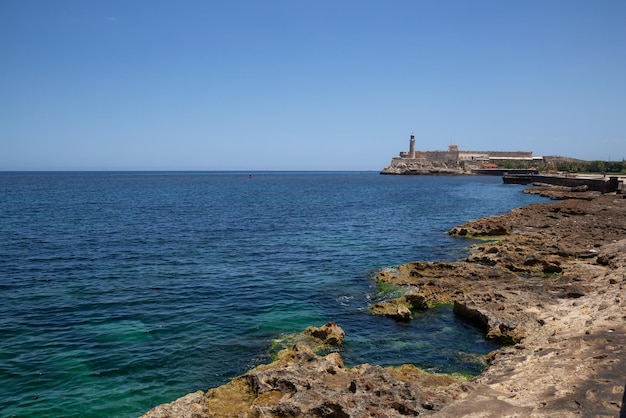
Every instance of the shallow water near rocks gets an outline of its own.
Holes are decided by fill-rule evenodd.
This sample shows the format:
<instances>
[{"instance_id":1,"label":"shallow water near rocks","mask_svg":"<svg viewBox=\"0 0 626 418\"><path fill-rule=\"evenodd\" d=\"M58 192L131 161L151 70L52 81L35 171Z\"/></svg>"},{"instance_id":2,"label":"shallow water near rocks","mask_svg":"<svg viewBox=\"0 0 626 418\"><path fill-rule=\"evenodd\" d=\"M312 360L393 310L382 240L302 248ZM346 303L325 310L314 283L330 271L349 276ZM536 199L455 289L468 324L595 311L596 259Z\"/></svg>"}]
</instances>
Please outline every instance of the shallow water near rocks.
<instances>
[{"instance_id":1,"label":"shallow water near rocks","mask_svg":"<svg viewBox=\"0 0 626 418\"><path fill-rule=\"evenodd\" d=\"M469 241L447 236L446 230L465 221L501 212L544 199L521 193L521 187L504 185L498 177L409 177L381 176L376 173L312 173L290 172L236 173L135 173L0 173L0 299L0 410L4 416L132 417L191 392L217 386L269 359L269 349L275 339L335 320L346 332L346 345L341 352L348 366L364 362L385 365L412 363L433 371L476 374L483 368L479 356L495 348L483 340L479 331L454 317L450 307L441 307L418 315L409 324L367 314L366 306L381 296L371 278L377 270L414 260L455 260L465 255Z\"/></svg>"}]
</instances>

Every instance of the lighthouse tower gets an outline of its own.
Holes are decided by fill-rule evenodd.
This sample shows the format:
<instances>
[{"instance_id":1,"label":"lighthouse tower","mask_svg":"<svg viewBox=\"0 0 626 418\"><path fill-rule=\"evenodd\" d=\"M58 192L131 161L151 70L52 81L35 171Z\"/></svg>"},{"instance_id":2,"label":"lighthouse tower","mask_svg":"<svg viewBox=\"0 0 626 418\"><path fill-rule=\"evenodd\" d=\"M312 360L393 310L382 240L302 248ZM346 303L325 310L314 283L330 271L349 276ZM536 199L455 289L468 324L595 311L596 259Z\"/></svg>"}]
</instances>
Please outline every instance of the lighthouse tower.
<instances>
[{"instance_id":1,"label":"lighthouse tower","mask_svg":"<svg viewBox=\"0 0 626 418\"><path fill-rule=\"evenodd\" d=\"M414 134L411 134L410 138L409 157L410 158L414 159L415 157L415 139Z\"/></svg>"}]
</instances>

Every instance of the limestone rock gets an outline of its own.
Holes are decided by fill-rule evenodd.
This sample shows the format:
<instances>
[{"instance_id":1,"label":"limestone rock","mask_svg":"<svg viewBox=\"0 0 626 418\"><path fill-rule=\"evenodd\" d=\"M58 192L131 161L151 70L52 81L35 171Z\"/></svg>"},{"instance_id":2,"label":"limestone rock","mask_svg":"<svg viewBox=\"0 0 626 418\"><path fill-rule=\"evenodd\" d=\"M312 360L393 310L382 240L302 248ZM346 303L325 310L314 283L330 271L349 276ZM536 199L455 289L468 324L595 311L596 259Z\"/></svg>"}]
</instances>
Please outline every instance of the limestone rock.
<instances>
[{"instance_id":1,"label":"limestone rock","mask_svg":"<svg viewBox=\"0 0 626 418\"><path fill-rule=\"evenodd\" d=\"M321 341L322 344L332 346L338 346L342 345L344 341L345 335L344 331L334 322L328 322L323 326L318 328L314 327L308 327L303 333Z\"/></svg>"},{"instance_id":2,"label":"limestone rock","mask_svg":"<svg viewBox=\"0 0 626 418\"><path fill-rule=\"evenodd\" d=\"M412 314L409 308L399 299L387 301L377 303L370 307L370 311L375 314L387 316L394 319L401 321L408 321L412 318Z\"/></svg>"},{"instance_id":3,"label":"limestone rock","mask_svg":"<svg viewBox=\"0 0 626 418\"><path fill-rule=\"evenodd\" d=\"M493 217L464 224L460 226L456 227L449 231L450 235L466 236L470 237L493 236L498 236L510 234L511 230L503 218Z\"/></svg>"},{"instance_id":4,"label":"limestone rock","mask_svg":"<svg viewBox=\"0 0 626 418\"><path fill-rule=\"evenodd\" d=\"M143 418L202 418L209 417L211 413L206 402L205 395L202 391L197 391L180 398L173 402L166 404L160 405L154 408L147 413L143 415Z\"/></svg>"},{"instance_id":5,"label":"limestone rock","mask_svg":"<svg viewBox=\"0 0 626 418\"><path fill-rule=\"evenodd\" d=\"M480 375L468 383L453 378L429 375L408 365L393 370L365 364L350 369L344 366L339 353L317 356L308 345L297 344L279 352L276 361L258 367L220 387L188 395L170 404L158 406L146 414L147 418L186 417L330 417L474 416L479 417L523 416L534 417L615 416L626 415L624 388L626 372L626 198L587 192L559 191L582 197L530 205L507 214L467 223L450 231L455 235L497 237L497 241L482 242L473 246L471 256L455 262L412 262L377 274L376 280L411 289L400 298L374 305L372 312L410 320L410 310L427 309L430 304L451 303L457 315L479 325L487 337L508 345L488 355L489 367ZM343 331L333 323L305 331L303 340L332 345L343 340Z\"/></svg>"},{"instance_id":6,"label":"limestone rock","mask_svg":"<svg viewBox=\"0 0 626 418\"><path fill-rule=\"evenodd\" d=\"M222 386L211 390L204 396L199 392L169 404L160 406L147 413L143 418L188 417L339 417L382 416L388 417L416 416L441 407L450 401L456 379L449 376L432 375L408 366L399 369L385 368L365 364L349 369L344 366L339 355L335 352L323 357L315 355L307 346L296 346L281 352L276 362L258 367ZM202 415L192 415L192 410L184 410L190 405L194 408L202 409ZM193 395L193 403L184 401Z\"/></svg>"},{"instance_id":7,"label":"limestone rock","mask_svg":"<svg viewBox=\"0 0 626 418\"><path fill-rule=\"evenodd\" d=\"M613 269L621 269L626 267L626 238L609 244L603 247L601 251L598 255L597 260L598 264L604 265L609 267Z\"/></svg>"},{"instance_id":8,"label":"limestone rock","mask_svg":"<svg viewBox=\"0 0 626 418\"><path fill-rule=\"evenodd\" d=\"M464 175L464 170L462 167L451 165L438 161L430 161L423 159L393 159L391 164L381 170L380 174L395 175Z\"/></svg>"}]
</instances>

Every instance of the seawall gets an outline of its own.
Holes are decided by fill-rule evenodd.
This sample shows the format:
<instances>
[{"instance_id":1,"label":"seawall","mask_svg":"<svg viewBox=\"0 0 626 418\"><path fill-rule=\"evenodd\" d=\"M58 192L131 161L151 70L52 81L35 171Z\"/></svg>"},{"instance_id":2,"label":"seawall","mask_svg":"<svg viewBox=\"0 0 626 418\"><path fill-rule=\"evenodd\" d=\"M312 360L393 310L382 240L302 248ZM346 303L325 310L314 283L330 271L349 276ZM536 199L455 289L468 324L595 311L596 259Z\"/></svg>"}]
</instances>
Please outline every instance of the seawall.
<instances>
[{"instance_id":1,"label":"seawall","mask_svg":"<svg viewBox=\"0 0 626 418\"><path fill-rule=\"evenodd\" d=\"M603 193L613 193L623 190L623 184L624 180L617 176L571 176L551 175L529 174L519 174L503 173L503 182L506 184L532 184L539 183L572 188L584 186L587 190Z\"/></svg>"}]
</instances>

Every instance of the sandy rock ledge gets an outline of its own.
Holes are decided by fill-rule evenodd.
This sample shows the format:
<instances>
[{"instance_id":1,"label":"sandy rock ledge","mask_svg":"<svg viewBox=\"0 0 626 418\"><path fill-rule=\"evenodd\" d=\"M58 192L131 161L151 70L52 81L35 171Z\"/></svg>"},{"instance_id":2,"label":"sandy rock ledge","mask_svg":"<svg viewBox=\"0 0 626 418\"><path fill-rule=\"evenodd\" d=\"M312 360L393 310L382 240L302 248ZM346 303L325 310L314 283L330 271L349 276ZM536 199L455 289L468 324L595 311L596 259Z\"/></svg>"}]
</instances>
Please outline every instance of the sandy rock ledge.
<instances>
[{"instance_id":1,"label":"sandy rock ledge","mask_svg":"<svg viewBox=\"0 0 626 418\"><path fill-rule=\"evenodd\" d=\"M145 414L145 418L190 417L402 417L412 416L465 417L617 417L626 413L624 402L626 379L626 200L620 195L603 195L579 192L570 196L558 190L556 202L535 204L500 215L466 223L451 230L450 234L471 239L471 255L457 262L414 262L379 272L375 280L407 288L406 294L400 298L371 306L372 313L390 316L402 321L411 321L412 313L437 303L452 303L455 313L482 328L488 338L507 345L487 356L489 367L471 382L453 376L428 374L410 365L390 369L366 364L347 369L336 351L321 357L313 352L324 346L337 347L343 343L343 330L333 322L319 328L310 327L294 345L280 352L276 361L255 368L224 385L205 392L195 392L168 404L158 406ZM539 192L550 197L550 189L542 188Z\"/></svg>"}]
</instances>

